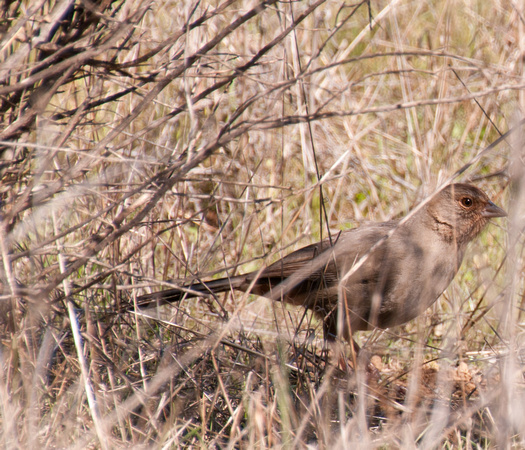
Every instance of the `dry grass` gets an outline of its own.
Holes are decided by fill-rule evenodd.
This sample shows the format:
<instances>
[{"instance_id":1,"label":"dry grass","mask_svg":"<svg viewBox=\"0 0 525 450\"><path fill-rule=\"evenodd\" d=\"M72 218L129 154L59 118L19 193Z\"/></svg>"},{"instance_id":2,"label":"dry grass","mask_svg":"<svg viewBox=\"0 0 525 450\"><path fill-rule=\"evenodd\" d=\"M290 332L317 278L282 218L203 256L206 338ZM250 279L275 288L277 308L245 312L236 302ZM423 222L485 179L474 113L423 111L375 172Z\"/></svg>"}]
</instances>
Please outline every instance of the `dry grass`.
<instances>
[{"instance_id":1,"label":"dry grass","mask_svg":"<svg viewBox=\"0 0 525 450\"><path fill-rule=\"evenodd\" d=\"M522 448L525 444L523 365L523 154L518 122L523 106L524 9L514 2L375 1L369 5L317 0L306 2L139 0L39 2L7 1L0 17L0 183L1 329L0 426L2 447L197 447L244 448L289 447L376 448ZM146 314L122 311L136 296L192 276L204 278L253 270L301 246L365 220L384 220L402 215L452 177L477 184L510 213L508 220L496 220L470 249L462 269L439 302L420 319L393 330L360 334L357 339L374 357L381 378L369 380L361 370L345 374L334 366L333 349L325 349L317 323L301 310L236 293L216 298L190 300ZM483 151L510 129L518 131Z\"/></svg>"}]
</instances>

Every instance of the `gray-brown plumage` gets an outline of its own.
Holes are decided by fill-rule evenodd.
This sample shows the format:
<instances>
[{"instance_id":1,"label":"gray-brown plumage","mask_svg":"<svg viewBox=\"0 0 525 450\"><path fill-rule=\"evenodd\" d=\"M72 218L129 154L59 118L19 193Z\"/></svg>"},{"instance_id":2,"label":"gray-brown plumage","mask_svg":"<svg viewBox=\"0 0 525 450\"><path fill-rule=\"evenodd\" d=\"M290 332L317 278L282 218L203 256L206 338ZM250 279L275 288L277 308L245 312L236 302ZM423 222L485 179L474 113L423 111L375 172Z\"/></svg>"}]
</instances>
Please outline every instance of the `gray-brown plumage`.
<instances>
[{"instance_id":1,"label":"gray-brown plumage","mask_svg":"<svg viewBox=\"0 0 525 450\"><path fill-rule=\"evenodd\" d=\"M239 290L305 307L312 310L324 321L325 337L332 340L337 335L337 313L339 300L346 307L342 320L344 337L350 340L353 332L377 327L384 328L402 324L418 316L436 301L452 280L460 267L466 247L482 230L490 218L507 216L504 210L492 203L484 192L473 186L465 184L451 184L438 192L416 212L405 220L366 224L358 228L343 232L337 236L297 250L262 270L232 277L185 285L185 289L171 289L139 297L138 304L144 307L159 303L169 303L204 294Z\"/></svg>"}]
</instances>

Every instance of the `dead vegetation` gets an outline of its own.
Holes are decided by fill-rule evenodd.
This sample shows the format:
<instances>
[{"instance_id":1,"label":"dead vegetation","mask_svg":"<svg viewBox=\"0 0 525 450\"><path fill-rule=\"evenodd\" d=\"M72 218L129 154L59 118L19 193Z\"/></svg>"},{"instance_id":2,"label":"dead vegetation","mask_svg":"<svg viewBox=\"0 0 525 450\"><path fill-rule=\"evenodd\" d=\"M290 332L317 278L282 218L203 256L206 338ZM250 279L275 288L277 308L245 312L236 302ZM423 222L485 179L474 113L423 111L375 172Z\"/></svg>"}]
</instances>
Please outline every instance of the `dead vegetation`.
<instances>
[{"instance_id":1,"label":"dead vegetation","mask_svg":"<svg viewBox=\"0 0 525 450\"><path fill-rule=\"evenodd\" d=\"M520 122L523 99L523 16L520 4L497 2L384 1L350 4L324 0L304 2L251 1L5 0L0 18L0 169L1 342L0 415L3 448L74 447L129 447L278 448L282 447L385 448L520 448L524 444L522 228L523 163ZM360 342L372 355L381 377L369 378L363 370L341 373L313 318L302 311L237 293L141 312L127 309L139 294L195 277L206 278L252 270L316 239L366 220L384 220L401 215L451 178L475 183L510 212L508 222L496 221L470 249L460 273L435 308L413 323L383 332L361 333Z\"/></svg>"}]
</instances>

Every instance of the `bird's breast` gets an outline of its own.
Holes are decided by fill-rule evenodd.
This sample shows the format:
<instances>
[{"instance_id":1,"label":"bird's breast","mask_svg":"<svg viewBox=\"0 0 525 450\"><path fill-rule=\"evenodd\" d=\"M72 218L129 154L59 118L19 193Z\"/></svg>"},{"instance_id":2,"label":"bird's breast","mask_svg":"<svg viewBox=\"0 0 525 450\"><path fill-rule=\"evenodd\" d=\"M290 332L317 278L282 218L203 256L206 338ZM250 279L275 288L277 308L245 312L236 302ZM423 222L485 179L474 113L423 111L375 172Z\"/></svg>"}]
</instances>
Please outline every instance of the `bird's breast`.
<instances>
[{"instance_id":1,"label":"bird's breast","mask_svg":"<svg viewBox=\"0 0 525 450\"><path fill-rule=\"evenodd\" d=\"M427 241L419 239L408 239L407 244L401 252L397 252L396 263L390 259L389 263L395 267L395 275L389 290L384 292L384 300L378 322L380 326L389 327L407 322L418 316L435 302L452 281L461 263L462 256L455 245L447 243L434 237L433 241Z\"/></svg>"}]
</instances>

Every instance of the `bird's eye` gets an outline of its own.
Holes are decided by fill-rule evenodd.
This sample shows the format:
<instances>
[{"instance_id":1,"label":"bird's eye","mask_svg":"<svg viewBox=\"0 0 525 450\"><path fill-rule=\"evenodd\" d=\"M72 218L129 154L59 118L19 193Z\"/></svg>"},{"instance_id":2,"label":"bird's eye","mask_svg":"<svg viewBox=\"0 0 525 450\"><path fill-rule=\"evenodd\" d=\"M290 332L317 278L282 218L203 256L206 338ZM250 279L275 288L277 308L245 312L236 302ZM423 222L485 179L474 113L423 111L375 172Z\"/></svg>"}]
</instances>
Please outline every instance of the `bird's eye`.
<instances>
[{"instance_id":1,"label":"bird's eye","mask_svg":"<svg viewBox=\"0 0 525 450\"><path fill-rule=\"evenodd\" d=\"M468 197L462 197L460 201L461 205L467 208L469 208L473 205L473 201L472 198Z\"/></svg>"}]
</instances>

